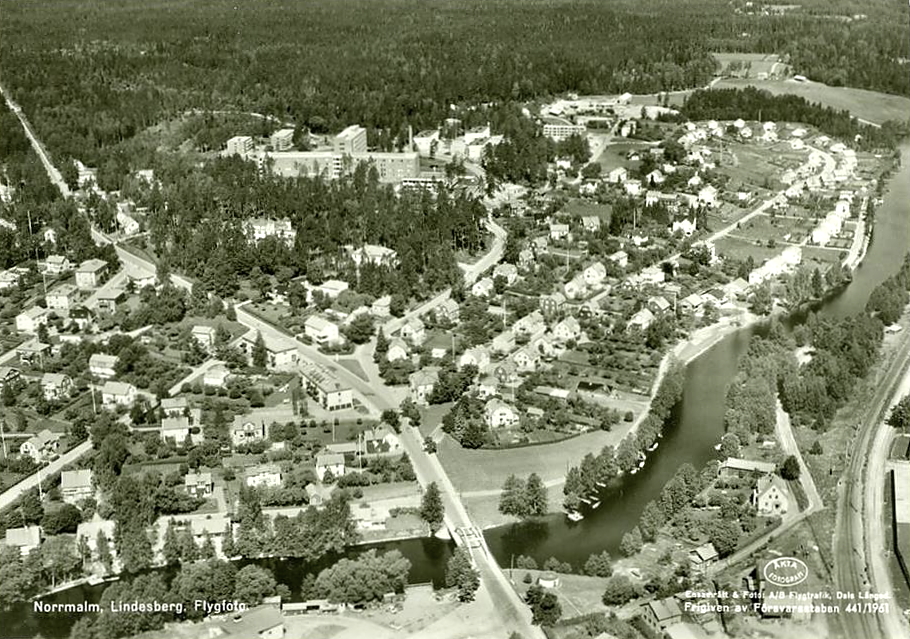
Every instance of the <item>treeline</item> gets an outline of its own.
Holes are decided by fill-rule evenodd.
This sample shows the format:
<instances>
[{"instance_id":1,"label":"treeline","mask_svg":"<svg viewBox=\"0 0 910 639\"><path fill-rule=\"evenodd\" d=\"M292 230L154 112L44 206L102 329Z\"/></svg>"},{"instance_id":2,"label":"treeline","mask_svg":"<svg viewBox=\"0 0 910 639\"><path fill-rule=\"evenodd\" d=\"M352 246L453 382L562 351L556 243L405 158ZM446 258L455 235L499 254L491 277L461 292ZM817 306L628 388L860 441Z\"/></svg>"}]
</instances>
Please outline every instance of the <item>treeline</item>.
<instances>
[{"instance_id":1,"label":"treeline","mask_svg":"<svg viewBox=\"0 0 910 639\"><path fill-rule=\"evenodd\" d=\"M678 362L671 362L659 388L652 399L649 412L635 431L626 436L615 449L607 444L597 456L589 452L582 460L579 466L574 466L568 470L563 490L565 497L564 505L567 510L577 509L580 498L597 493L600 485L622 473L628 472L636 467L642 454L657 441L670 414L672 409L681 398L684 390L686 367Z\"/></svg>"},{"instance_id":2,"label":"treeline","mask_svg":"<svg viewBox=\"0 0 910 639\"><path fill-rule=\"evenodd\" d=\"M349 281L354 289L377 296L391 290L405 295L441 289L461 280L454 252L482 250L484 238L482 222L486 214L482 204L472 196L443 191L437 194L405 192L397 196L389 186L379 184L375 169L360 165L350 178L332 181L315 178L286 178L259 171L253 163L234 158L218 158L199 167L177 158L169 158L156 168L156 176L164 185L139 192L137 203L149 207L146 221L153 247L166 265L198 279L204 288L222 297L232 295L251 272L277 276L285 285L298 274L317 284L332 275ZM297 237L290 247L278 237L269 237L255 243L250 240L244 224L253 216L290 220ZM359 247L366 243L382 245L397 251L398 266L364 265L358 269L346 258L342 246Z\"/></svg>"},{"instance_id":3,"label":"treeline","mask_svg":"<svg viewBox=\"0 0 910 639\"><path fill-rule=\"evenodd\" d=\"M893 148L907 132L907 123L886 122L880 128L861 124L845 110L841 111L815 103L794 95L775 95L751 86L740 89L722 89L698 90L690 94L681 108L681 113L692 120L732 120L736 119L770 121L794 121L812 125L830 136L847 141L850 145L862 149Z\"/></svg>"}]
</instances>

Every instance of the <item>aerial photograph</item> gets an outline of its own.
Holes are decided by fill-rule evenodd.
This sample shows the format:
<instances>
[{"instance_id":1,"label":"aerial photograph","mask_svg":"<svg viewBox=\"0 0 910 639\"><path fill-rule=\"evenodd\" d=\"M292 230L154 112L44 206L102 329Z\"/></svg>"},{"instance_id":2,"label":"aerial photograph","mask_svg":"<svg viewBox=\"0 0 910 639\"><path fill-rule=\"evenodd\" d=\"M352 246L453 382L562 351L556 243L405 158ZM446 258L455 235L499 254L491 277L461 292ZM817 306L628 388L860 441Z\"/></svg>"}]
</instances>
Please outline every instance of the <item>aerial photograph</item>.
<instances>
[{"instance_id":1,"label":"aerial photograph","mask_svg":"<svg viewBox=\"0 0 910 639\"><path fill-rule=\"evenodd\" d=\"M910 3L902 0L400 0L0 0L0 639L910 639Z\"/></svg>"}]
</instances>

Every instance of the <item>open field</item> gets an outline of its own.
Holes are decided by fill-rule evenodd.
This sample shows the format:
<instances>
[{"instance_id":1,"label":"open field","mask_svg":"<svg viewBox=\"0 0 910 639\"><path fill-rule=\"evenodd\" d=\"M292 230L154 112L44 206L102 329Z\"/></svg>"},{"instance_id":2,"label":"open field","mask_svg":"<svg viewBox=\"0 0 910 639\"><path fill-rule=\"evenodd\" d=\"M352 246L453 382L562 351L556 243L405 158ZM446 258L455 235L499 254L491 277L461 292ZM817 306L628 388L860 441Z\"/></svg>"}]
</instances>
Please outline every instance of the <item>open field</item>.
<instances>
[{"instance_id":1,"label":"open field","mask_svg":"<svg viewBox=\"0 0 910 639\"><path fill-rule=\"evenodd\" d=\"M757 245L752 242L733 237L727 236L717 240L715 244L718 255L739 260L743 260L751 255L756 264L761 264L766 260L780 253L782 249L780 247L774 248L769 248L765 245Z\"/></svg>"},{"instance_id":2,"label":"open field","mask_svg":"<svg viewBox=\"0 0 910 639\"><path fill-rule=\"evenodd\" d=\"M780 62L780 55L774 54L727 52L715 52L711 53L720 65L719 73L723 75L733 75L738 77L751 78L757 77L761 74L768 75L785 73L788 67Z\"/></svg>"},{"instance_id":3,"label":"open field","mask_svg":"<svg viewBox=\"0 0 910 639\"><path fill-rule=\"evenodd\" d=\"M840 87L833 87L817 82L799 82L791 80L722 79L714 88L741 88L751 85L775 94L794 94L814 102L840 110L848 110L856 117L878 124L888 120L899 120L904 121L910 118L910 98L859 89Z\"/></svg>"},{"instance_id":4,"label":"open field","mask_svg":"<svg viewBox=\"0 0 910 639\"><path fill-rule=\"evenodd\" d=\"M605 147L601 154L592 161L599 163L604 173L607 173L616 168L622 167L631 169L639 163L630 161L626 158L626 154L631 151L639 151L650 146L640 142L622 142L615 144L611 144Z\"/></svg>"}]
</instances>

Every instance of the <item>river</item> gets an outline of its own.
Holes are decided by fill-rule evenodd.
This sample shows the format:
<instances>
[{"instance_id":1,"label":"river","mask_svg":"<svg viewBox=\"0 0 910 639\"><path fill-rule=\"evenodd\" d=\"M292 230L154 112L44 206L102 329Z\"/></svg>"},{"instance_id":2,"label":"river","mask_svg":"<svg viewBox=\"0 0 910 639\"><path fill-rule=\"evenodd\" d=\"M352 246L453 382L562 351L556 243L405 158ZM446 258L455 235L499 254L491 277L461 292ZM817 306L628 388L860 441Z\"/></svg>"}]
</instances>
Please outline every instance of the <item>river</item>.
<instances>
[{"instance_id":1,"label":"river","mask_svg":"<svg viewBox=\"0 0 910 639\"><path fill-rule=\"evenodd\" d=\"M570 522L560 513L535 522L504 526L485 531L486 540L498 561L505 569L518 554L532 556L540 563L552 556L580 568L590 554L606 550L616 556L622 536L634 527L645 505L656 497L681 464L689 463L698 468L717 455L713 448L723 433L724 389L734 375L739 357L744 353L754 332L763 330L762 326L751 326L729 335L688 365L683 397L673 410L658 449L649 455L647 464L641 472L618 479L601 492L602 505L577 523ZM910 142L901 146L902 167L891 177L882 205L876 211L873 237L863 263L855 270L852 282L837 294L826 300L817 311L823 315L841 317L862 311L873 288L898 270L905 253L910 249ZM410 583L429 582L442 586L446 561L452 552L452 543L427 538L356 547L346 554L352 556L371 548L401 551L411 562ZM22 605L3 613L2 637L32 637L39 634L48 639L66 638L75 616L63 614L33 614L30 606ZM338 559L332 556L309 566L298 560L266 560L258 562L272 569L278 581L289 586L298 601L300 581L306 572L316 572ZM105 586L81 586L44 598L52 603L98 602Z\"/></svg>"},{"instance_id":2,"label":"river","mask_svg":"<svg viewBox=\"0 0 910 639\"><path fill-rule=\"evenodd\" d=\"M767 328L758 324L730 334L688 365L683 397L674 409L658 449L650 454L643 472L617 479L600 492L601 506L595 510L587 509L585 519L573 524L561 513L538 521L501 526L485 532L488 544L501 566L508 567L513 558L522 555L532 556L539 564L551 556L581 568L589 555L606 550L617 557L622 536L635 526L645 505L658 497L664 485L682 464L689 463L698 469L715 456L714 447L723 433L724 390L734 376L739 357L746 352L752 335ZM841 317L862 312L873 288L896 272L910 246L910 145L909 141L901 146L901 167L891 176L881 205L875 213L873 236L863 261L855 271L852 282L820 305L815 311L824 316ZM803 316L788 318L794 325L805 320Z\"/></svg>"}]
</instances>

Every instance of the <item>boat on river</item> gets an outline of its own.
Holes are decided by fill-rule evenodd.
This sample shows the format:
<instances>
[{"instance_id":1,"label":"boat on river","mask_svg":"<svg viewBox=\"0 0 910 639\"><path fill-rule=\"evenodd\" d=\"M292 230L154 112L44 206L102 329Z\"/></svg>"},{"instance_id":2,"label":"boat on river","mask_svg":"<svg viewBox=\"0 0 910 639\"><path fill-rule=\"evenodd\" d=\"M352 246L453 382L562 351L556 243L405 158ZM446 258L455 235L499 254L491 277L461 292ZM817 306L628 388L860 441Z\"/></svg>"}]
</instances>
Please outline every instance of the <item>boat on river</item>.
<instances>
[{"instance_id":1,"label":"boat on river","mask_svg":"<svg viewBox=\"0 0 910 639\"><path fill-rule=\"evenodd\" d=\"M580 512L576 511L569 511L567 514L567 518L572 521L575 522L582 520L584 517Z\"/></svg>"}]
</instances>

